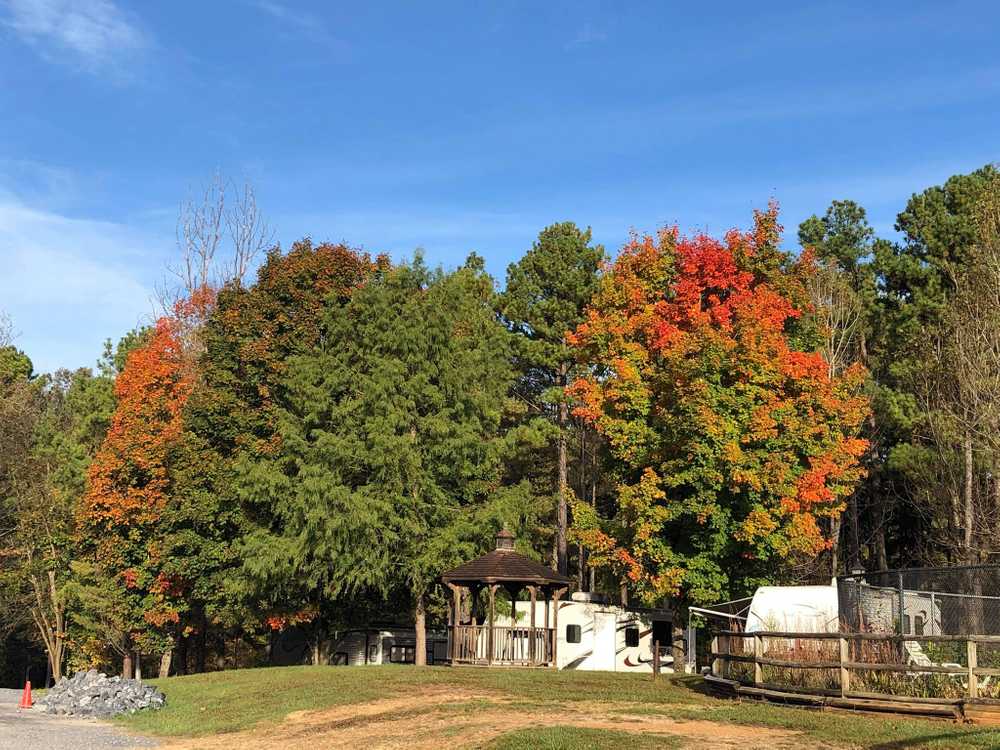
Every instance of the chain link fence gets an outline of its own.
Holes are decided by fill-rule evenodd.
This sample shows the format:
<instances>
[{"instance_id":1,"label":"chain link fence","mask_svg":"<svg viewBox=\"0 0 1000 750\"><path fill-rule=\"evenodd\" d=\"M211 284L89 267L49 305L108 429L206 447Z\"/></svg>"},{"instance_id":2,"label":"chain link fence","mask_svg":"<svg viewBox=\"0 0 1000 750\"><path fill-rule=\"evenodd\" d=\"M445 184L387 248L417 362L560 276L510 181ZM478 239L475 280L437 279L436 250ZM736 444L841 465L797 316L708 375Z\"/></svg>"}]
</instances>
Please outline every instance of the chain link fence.
<instances>
[{"instance_id":1,"label":"chain link fence","mask_svg":"<svg viewBox=\"0 0 1000 750\"><path fill-rule=\"evenodd\" d=\"M838 577L837 582L841 630L849 632L897 633L907 635L1000 635L1000 566L967 566L943 568L923 568L859 573Z\"/></svg>"}]
</instances>

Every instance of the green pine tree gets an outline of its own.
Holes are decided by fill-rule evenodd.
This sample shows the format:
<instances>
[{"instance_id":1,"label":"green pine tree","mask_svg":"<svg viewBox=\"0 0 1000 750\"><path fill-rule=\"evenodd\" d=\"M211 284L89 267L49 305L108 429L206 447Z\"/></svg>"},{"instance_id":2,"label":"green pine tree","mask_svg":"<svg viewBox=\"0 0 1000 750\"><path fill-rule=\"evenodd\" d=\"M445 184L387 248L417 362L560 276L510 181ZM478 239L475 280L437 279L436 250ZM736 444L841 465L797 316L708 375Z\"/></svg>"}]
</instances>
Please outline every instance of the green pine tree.
<instances>
[{"instance_id":1,"label":"green pine tree","mask_svg":"<svg viewBox=\"0 0 1000 750\"><path fill-rule=\"evenodd\" d=\"M357 596L405 594L416 615L418 664L424 661L427 599L437 575L476 551L502 518L513 518L517 492L501 487L505 440L500 428L511 380L507 334L492 313L493 285L476 258L452 274L428 271L419 260L383 273L356 291L346 305L329 307L315 351L291 359L279 396L278 431L282 445L275 456L244 464L240 487L246 502L267 507L275 522L248 537L247 569L253 578L299 610L287 613L291 620L313 620L316 637L314 655L320 660L322 635Z\"/></svg>"},{"instance_id":2,"label":"green pine tree","mask_svg":"<svg viewBox=\"0 0 1000 750\"><path fill-rule=\"evenodd\" d=\"M567 343L567 333L573 331L583 321L585 309L597 288L599 271L605 258L603 246L591 244L591 230L581 230L571 222L561 222L545 228L522 259L508 267L506 287L500 301L501 316L511 330L517 334L515 352L519 375L519 395L529 403L529 422L555 451L554 493L556 501L554 556L559 572L567 574L568 481L569 405L563 391L577 374L574 356Z\"/></svg>"}]
</instances>

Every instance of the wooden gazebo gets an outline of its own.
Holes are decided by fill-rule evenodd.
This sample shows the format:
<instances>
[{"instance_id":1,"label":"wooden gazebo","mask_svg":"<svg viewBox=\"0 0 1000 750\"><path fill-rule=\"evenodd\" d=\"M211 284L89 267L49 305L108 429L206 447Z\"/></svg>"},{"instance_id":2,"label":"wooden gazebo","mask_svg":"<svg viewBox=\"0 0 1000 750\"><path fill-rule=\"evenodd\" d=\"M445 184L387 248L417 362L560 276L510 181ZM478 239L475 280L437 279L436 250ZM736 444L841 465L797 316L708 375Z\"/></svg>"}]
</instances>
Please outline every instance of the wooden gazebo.
<instances>
[{"instance_id":1,"label":"wooden gazebo","mask_svg":"<svg viewBox=\"0 0 1000 750\"><path fill-rule=\"evenodd\" d=\"M557 667L558 601L568 588L570 579L514 550L514 536L505 529L497 533L495 550L442 574L441 580L453 593L453 604L449 616L449 638L450 660L453 665L465 664L540 667ZM510 625L497 626L496 593L503 586L510 598ZM527 589L530 601L526 624L518 623L517 598L521 591ZM484 625L479 622L476 604L483 589L488 592ZM540 600L544 606L544 617L540 627L536 619L536 605Z\"/></svg>"}]
</instances>

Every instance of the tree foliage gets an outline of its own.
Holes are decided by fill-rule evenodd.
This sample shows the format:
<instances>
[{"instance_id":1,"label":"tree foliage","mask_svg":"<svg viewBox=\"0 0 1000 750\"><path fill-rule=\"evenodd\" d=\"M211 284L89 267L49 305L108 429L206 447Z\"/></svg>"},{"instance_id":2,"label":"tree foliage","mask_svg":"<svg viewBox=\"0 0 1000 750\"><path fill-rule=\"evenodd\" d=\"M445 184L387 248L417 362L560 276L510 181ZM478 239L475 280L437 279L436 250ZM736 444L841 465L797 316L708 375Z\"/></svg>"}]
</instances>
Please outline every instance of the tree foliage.
<instances>
[{"instance_id":1,"label":"tree foliage","mask_svg":"<svg viewBox=\"0 0 1000 750\"><path fill-rule=\"evenodd\" d=\"M79 537L108 589L110 605L114 607L117 630L138 647L154 651L165 625L177 621L184 606L183 593L186 582L167 574L163 569L162 519L173 501L171 459L183 433L182 412L193 382L183 366L183 353L175 321L161 317L146 342L128 355L125 368L115 382L116 407L106 436L89 469L86 492L80 505L78 523Z\"/></svg>"},{"instance_id":2,"label":"tree foliage","mask_svg":"<svg viewBox=\"0 0 1000 750\"><path fill-rule=\"evenodd\" d=\"M244 461L240 492L249 504L267 508L275 523L257 530L247 539L247 571L292 608L289 617L336 621L343 600L373 592L382 597L400 593L420 611L439 572L476 549L490 518L498 518L512 495L500 488L504 445L500 424L511 380L507 334L494 320L492 283L475 260L450 275L428 271L419 259L411 265L384 271L353 293L347 304L328 307L315 350L292 358L278 395L281 405L277 419L280 448L268 458Z\"/></svg>"},{"instance_id":3,"label":"tree foliage","mask_svg":"<svg viewBox=\"0 0 1000 750\"><path fill-rule=\"evenodd\" d=\"M578 372L573 352L567 340L567 334L579 325L598 285L598 274L605 257L603 246L591 244L591 230L581 230L571 222L562 222L544 228L531 248L519 261L508 266L506 287L500 299L501 315L508 327L515 333L515 361L519 370L518 394L528 406L524 431L535 431L529 442L551 446L555 453L541 468L548 469L555 503L554 566L565 575L568 568L567 553L568 449L570 422L565 389Z\"/></svg>"},{"instance_id":4,"label":"tree foliage","mask_svg":"<svg viewBox=\"0 0 1000 750\"><path fill-rule=\"evenodd\" d=\"M656 236L633 237L607 273L584 322L571 338L584 359L601 364L604 373L580 378L570 389L580 403L576 411L594 424L608 442L619 482L617 513L605 527L580 507L579 532L598 563L613 567L626 576L643 601L652 604L680 594L695 602L709 602L772 577L778 565L820 552L827 544L819 519L837 514L861 473L858 461L866 444L855 436L868 406L858 390L865 373L855 366L834 377L815 347L815 331L805 322L807 263L795 263L778 249L780 227L774 207L755 215L755 229L745 234L733 230L720 242L704 235L686 239L667 229Z\"/></svg>"}]
</instances>

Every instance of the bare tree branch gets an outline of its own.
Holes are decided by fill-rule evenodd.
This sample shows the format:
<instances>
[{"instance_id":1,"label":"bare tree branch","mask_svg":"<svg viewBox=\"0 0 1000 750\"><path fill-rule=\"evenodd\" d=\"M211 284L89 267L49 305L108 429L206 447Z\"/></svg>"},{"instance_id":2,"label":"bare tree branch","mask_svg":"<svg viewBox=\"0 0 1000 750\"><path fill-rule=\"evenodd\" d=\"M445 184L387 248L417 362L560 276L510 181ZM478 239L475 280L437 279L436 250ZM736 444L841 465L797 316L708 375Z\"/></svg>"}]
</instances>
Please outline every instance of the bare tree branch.
<instances>
[{"instance_id":1,"label":"bare tree branch","mask_svg":"<svg viewBox=\"0 0 1000 750\"><path fill-rule=\"evenodd\" d=\"M239 186L218 171L202 190L186 199L179 208L176 230L177 259L167 265L167 278L156 288L157 301L164 314L172 314L178 302L195 298L207 291L214 291L234 282L241 285L257 259L274 242L274 232L259 208L255 189L248 180Z\"/></svg>"},{"instance_id":2,"label":"bare tree branch","mask_svg":"<svg viewBox=\"0 0 1000 750\"><path fill-rule=\"evenodd\" d=\"M260 213L257 203L255 190L249 182L245 181L242 188L235 188L235 202L225 215L226 223L232 245L232 256L226 268L227 281L243 282L254 261L274 243L274 231Z\"/></svg>"}]
</instances>

